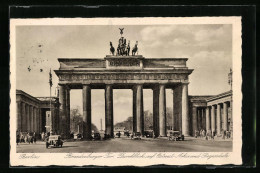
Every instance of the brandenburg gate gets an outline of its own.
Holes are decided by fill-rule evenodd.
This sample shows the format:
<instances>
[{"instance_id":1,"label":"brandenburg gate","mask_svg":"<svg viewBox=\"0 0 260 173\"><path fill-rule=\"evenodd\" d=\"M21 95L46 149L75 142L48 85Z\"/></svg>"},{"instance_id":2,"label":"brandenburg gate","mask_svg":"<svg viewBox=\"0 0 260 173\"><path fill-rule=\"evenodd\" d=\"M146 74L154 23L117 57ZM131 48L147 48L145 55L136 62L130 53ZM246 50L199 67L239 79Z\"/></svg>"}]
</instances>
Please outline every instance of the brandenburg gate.
<instances>
[{"instance_id":1,"label":"brandenburg gate","mask_svg":"<svg viewBox=\"0 0 260 173\"><path fill-rule=\"evenodd\" d=\"M132 89L133 95L133 132L140 132L144 135L144 123L143 100L143 89L153 89L153 128L155 136L166 136L166 89L173 89L173 130L177 130L186 136L191 135L188 100L188 93L189 75L194 71L186 66L187 58L146 58L141 55L130 55L128 54L123 56L117 55L108 55L102 59L76 59L62 58L58 59L60 66L59 70L54 70L59 79L59 99L60 105L59 116L60 122L59 127L61 132L66 135L69 135L70 125L70 89L82 89L83 97L83 137L87 139L91 138L91 90L96 89L105 89L105 133L113 137L113 89Z\"/></svg>"}]
</instances>

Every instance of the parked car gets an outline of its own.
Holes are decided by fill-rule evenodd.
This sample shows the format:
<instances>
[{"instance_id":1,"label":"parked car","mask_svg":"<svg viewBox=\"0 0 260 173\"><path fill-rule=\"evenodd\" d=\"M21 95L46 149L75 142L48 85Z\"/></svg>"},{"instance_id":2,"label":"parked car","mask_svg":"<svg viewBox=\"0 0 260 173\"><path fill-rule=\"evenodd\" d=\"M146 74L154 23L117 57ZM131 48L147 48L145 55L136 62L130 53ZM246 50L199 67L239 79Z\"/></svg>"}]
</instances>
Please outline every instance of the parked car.
<instances>
[{"instance_id":1,"label":"parked car","mask_svg":"<svg viewBox=\"0 0 260 173\"><path fill-rule=\"evenodd\" d=\"M181 140L184 141L184 135L183 135L178 131L169 131L167 132L168 140L179 141Z\"/></svg>"},{"instance_id":2,"label":"parked car","mask_svg":"<svg viewBox=\"0 0 260 173\"><path fill-rule=\"evenodd\" d=\"M62 147L64 142L62 141L64 140L62 140L60 135L51 135L51 137L50 135L46 141L46 148L48 148L49 146L60 147L58 146Z\"/></svg>"},{"instance_id":3,"label":"parked car","mask_svg":"<svg viewBox=\"0 0 260 173\"><path fill-rule=\"evenodd\" d=\"M112 138L114 137L112 137L108 134L104 134L104 138L102 139L107 140Z\"/></svg>"},{"instance_id":4,"label":"parked car","mask_svg":"<svg viewBox=\"0 0 260 173\"><path fill-rule=\"evenodd\" d=\"M120 138L121 134L121 132L117 132L114 137L117 138L115 137Z\"/></svg>"},{"instance_id":5,"label":"parked car","mask_svg":"<svg viewBox=\"0 0 260 173\"><path fill-rule=\"evenodd\" d=\"M82 134L74 134L74 139L82 139L83 138Z\"/></svg>"},{"instance_id":6,"label":"parked car","mask_svg":"<svg viewBox=\"0 0 260 173\"><path fill-rule=\"evenodd\" d=\"M144 131L144 136L147 138L152 138L153 136L153 131Z\"/></svg>"},{"instance_id":7,"label":"parked car","mask_svg":"<svg viewBox=\"0 0 260 173\"><path fill-rule=\"evenodd\" d=\"M93 133L92 136L92 140L101 140L101 138L100 133Z\"/></svg>"},{"instance_id":8,"label":"parked car","mask_svg":"<svg viewBox=\"0 0 260 173\"><path fill-rule=\"evenodd\" d=\"M124 136L129 136L130 135L129 131L124 131Z\"/></svg>"},{"instance_id":9,"label":"parked car","mask_svg":"<svg viewBox=\"0 0 260 173\"><path fill-rule=\"evenodd\" d=\"M132 132L131 139L136 139L141 140L141 133L139 132L134 132L133 134Z\"/></svg>"}]
</instances>

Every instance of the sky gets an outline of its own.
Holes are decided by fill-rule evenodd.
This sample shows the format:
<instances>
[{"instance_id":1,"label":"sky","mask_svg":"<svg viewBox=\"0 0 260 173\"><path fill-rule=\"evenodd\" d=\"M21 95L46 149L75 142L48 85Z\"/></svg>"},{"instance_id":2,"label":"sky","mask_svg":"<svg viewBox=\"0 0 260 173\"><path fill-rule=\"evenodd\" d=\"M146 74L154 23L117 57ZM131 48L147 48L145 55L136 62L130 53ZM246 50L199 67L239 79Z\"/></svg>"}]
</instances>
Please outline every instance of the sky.
<instances>
[{"instance_id":1,"label":"sky","mask_svg":"<svg viewBox=\"0 0 260 173\"><path fill-rule=\"evenodd\" d=\"M48 74L51 68L53 78L52 97L57 93L55 91L58 84L58 79L53 70L59 70L59 64L57 58L103 58L109 54L109 42L112 41L115 48L120 37L120 32L118 28L124 28L124 32L123 36L130 41L131 49L138 40L138 53L146 58L188 58L187 65L190 69L195 69L189 77L190 84L188 89L189 95L215 95L230 90L228 83L228 76L229 70L232 66L232 25L228 24L187 24L183 25L179 24L174 25L129 25L125 26L107 25L43 26L16 26L16 88L22 90L35 97L46 96L50 95L49 91ZM132 90L114 90L114 123L122 121L132 115ZM104 90L92 90L92 122L100 129L100 120L105 118L105 113ZM78 107L82 113L82 94L81 90L71 90L71 109ZM152 113L152 90L146 89L144 92L144 110L150 110ZM172 101L171 90L166 90L166 100L167 107L172 107Z\"/></svg>"}]
</instances>

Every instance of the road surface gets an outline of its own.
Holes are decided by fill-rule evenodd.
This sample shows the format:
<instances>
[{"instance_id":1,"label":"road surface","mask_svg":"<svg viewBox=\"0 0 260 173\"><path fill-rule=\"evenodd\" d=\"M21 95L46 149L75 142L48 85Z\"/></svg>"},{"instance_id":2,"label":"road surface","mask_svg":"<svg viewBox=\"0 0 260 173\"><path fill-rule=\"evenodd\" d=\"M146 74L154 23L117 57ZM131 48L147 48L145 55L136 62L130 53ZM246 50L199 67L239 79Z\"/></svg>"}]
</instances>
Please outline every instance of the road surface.
<instances>
[{"instance_id":1,"label":"road surface","mask_svg":"<svg viewBox=\"0 0 260 173\"><path fill-rule=\"evenodd\" d=\"M57 148L49 147L47 150L44 142L39 142L39 141L35 144L23 144L25 143L20 144L16 147L18 153L72 153L95 152L232 152L232 141L208 141L201 139L190 138L183 141L169 141L165 139L150 139L132 140L128 138L116 138L111 140L91 141L85 141L65 142L62 148Z\"/></svg>"}]
</instances>

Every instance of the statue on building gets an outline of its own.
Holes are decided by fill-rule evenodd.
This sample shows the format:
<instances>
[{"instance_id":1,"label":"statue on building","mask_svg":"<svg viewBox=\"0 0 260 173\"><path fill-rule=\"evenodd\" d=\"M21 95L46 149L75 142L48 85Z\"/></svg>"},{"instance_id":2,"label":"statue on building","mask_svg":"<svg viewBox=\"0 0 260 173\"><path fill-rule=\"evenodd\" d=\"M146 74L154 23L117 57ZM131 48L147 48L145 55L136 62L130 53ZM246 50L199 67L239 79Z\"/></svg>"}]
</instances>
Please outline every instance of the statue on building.
<instances>
[{"instance_id":1,"label":"statue on building","mask_svg":"<svg viewBox=\"0 0 260 173\"><path fill-rule=\"evenodd\" d=\"M119 28L121 36L122 37L123 32L124 28Z\"/></svg>"},{"instance_id":2,"label":"statue on building","mask_svg":"<svg viewBox=\"0 0 260 173\"><path fill-rule=\"evenodd\" d=\"M117 50L117 55L121 56L126 55L127 55L127 52L126 39L123 37L122 36L119 40L119 42Z\"/></svg>"},{"instance_id":3,"label":"statue on building","mask_svg":"<svg viewBox=\"0 0 260 173\"><path fill-rule=\"evenodd\" d=\"M127 42L125 38L122 36L124 28L119 28L121 36L118 42L118 46L116 52L116 56L129 56L130 50L130 42L129 40L127 45L126 41ZM137 44L138 46L138 42L137 40L135 46L132 50L132 55L138 54L137 49L138 51ZM115 48L113 46L111 41L110 44L110 51L113 56L114 54Z\"/></svg>"},{"instance_id":4,"label":"statue on building","mask_svg":"<svg viewBox=\"0 0 260 173\"><path fill-rule=\"evenodd\" d=\"M130 41L128 41L127 50L127 56L129 56L130 48Z\"/></svg>"},{"instance_id":5,"label":"statue on building","mask_svg":"<svg viewBox=\"0 0 260 173\"><path fill-rule=\"evenodd\" d=\"M112 44L112 42L110 42L110 52L113 56L114 55L115 49Z\"/></svg>"},{"instance_id":6,"label":"statue on building","mask_svg":"<svg viewBox=\"0 0 260 173\"><path fill-rule=\"evenodd\" d=\"M136 43L133 49L132 50L132 56L135 56L136 53L138 56L138 49L137 44L138 46L138 41L136 41Z\"/></svg>"}]
</instances>

